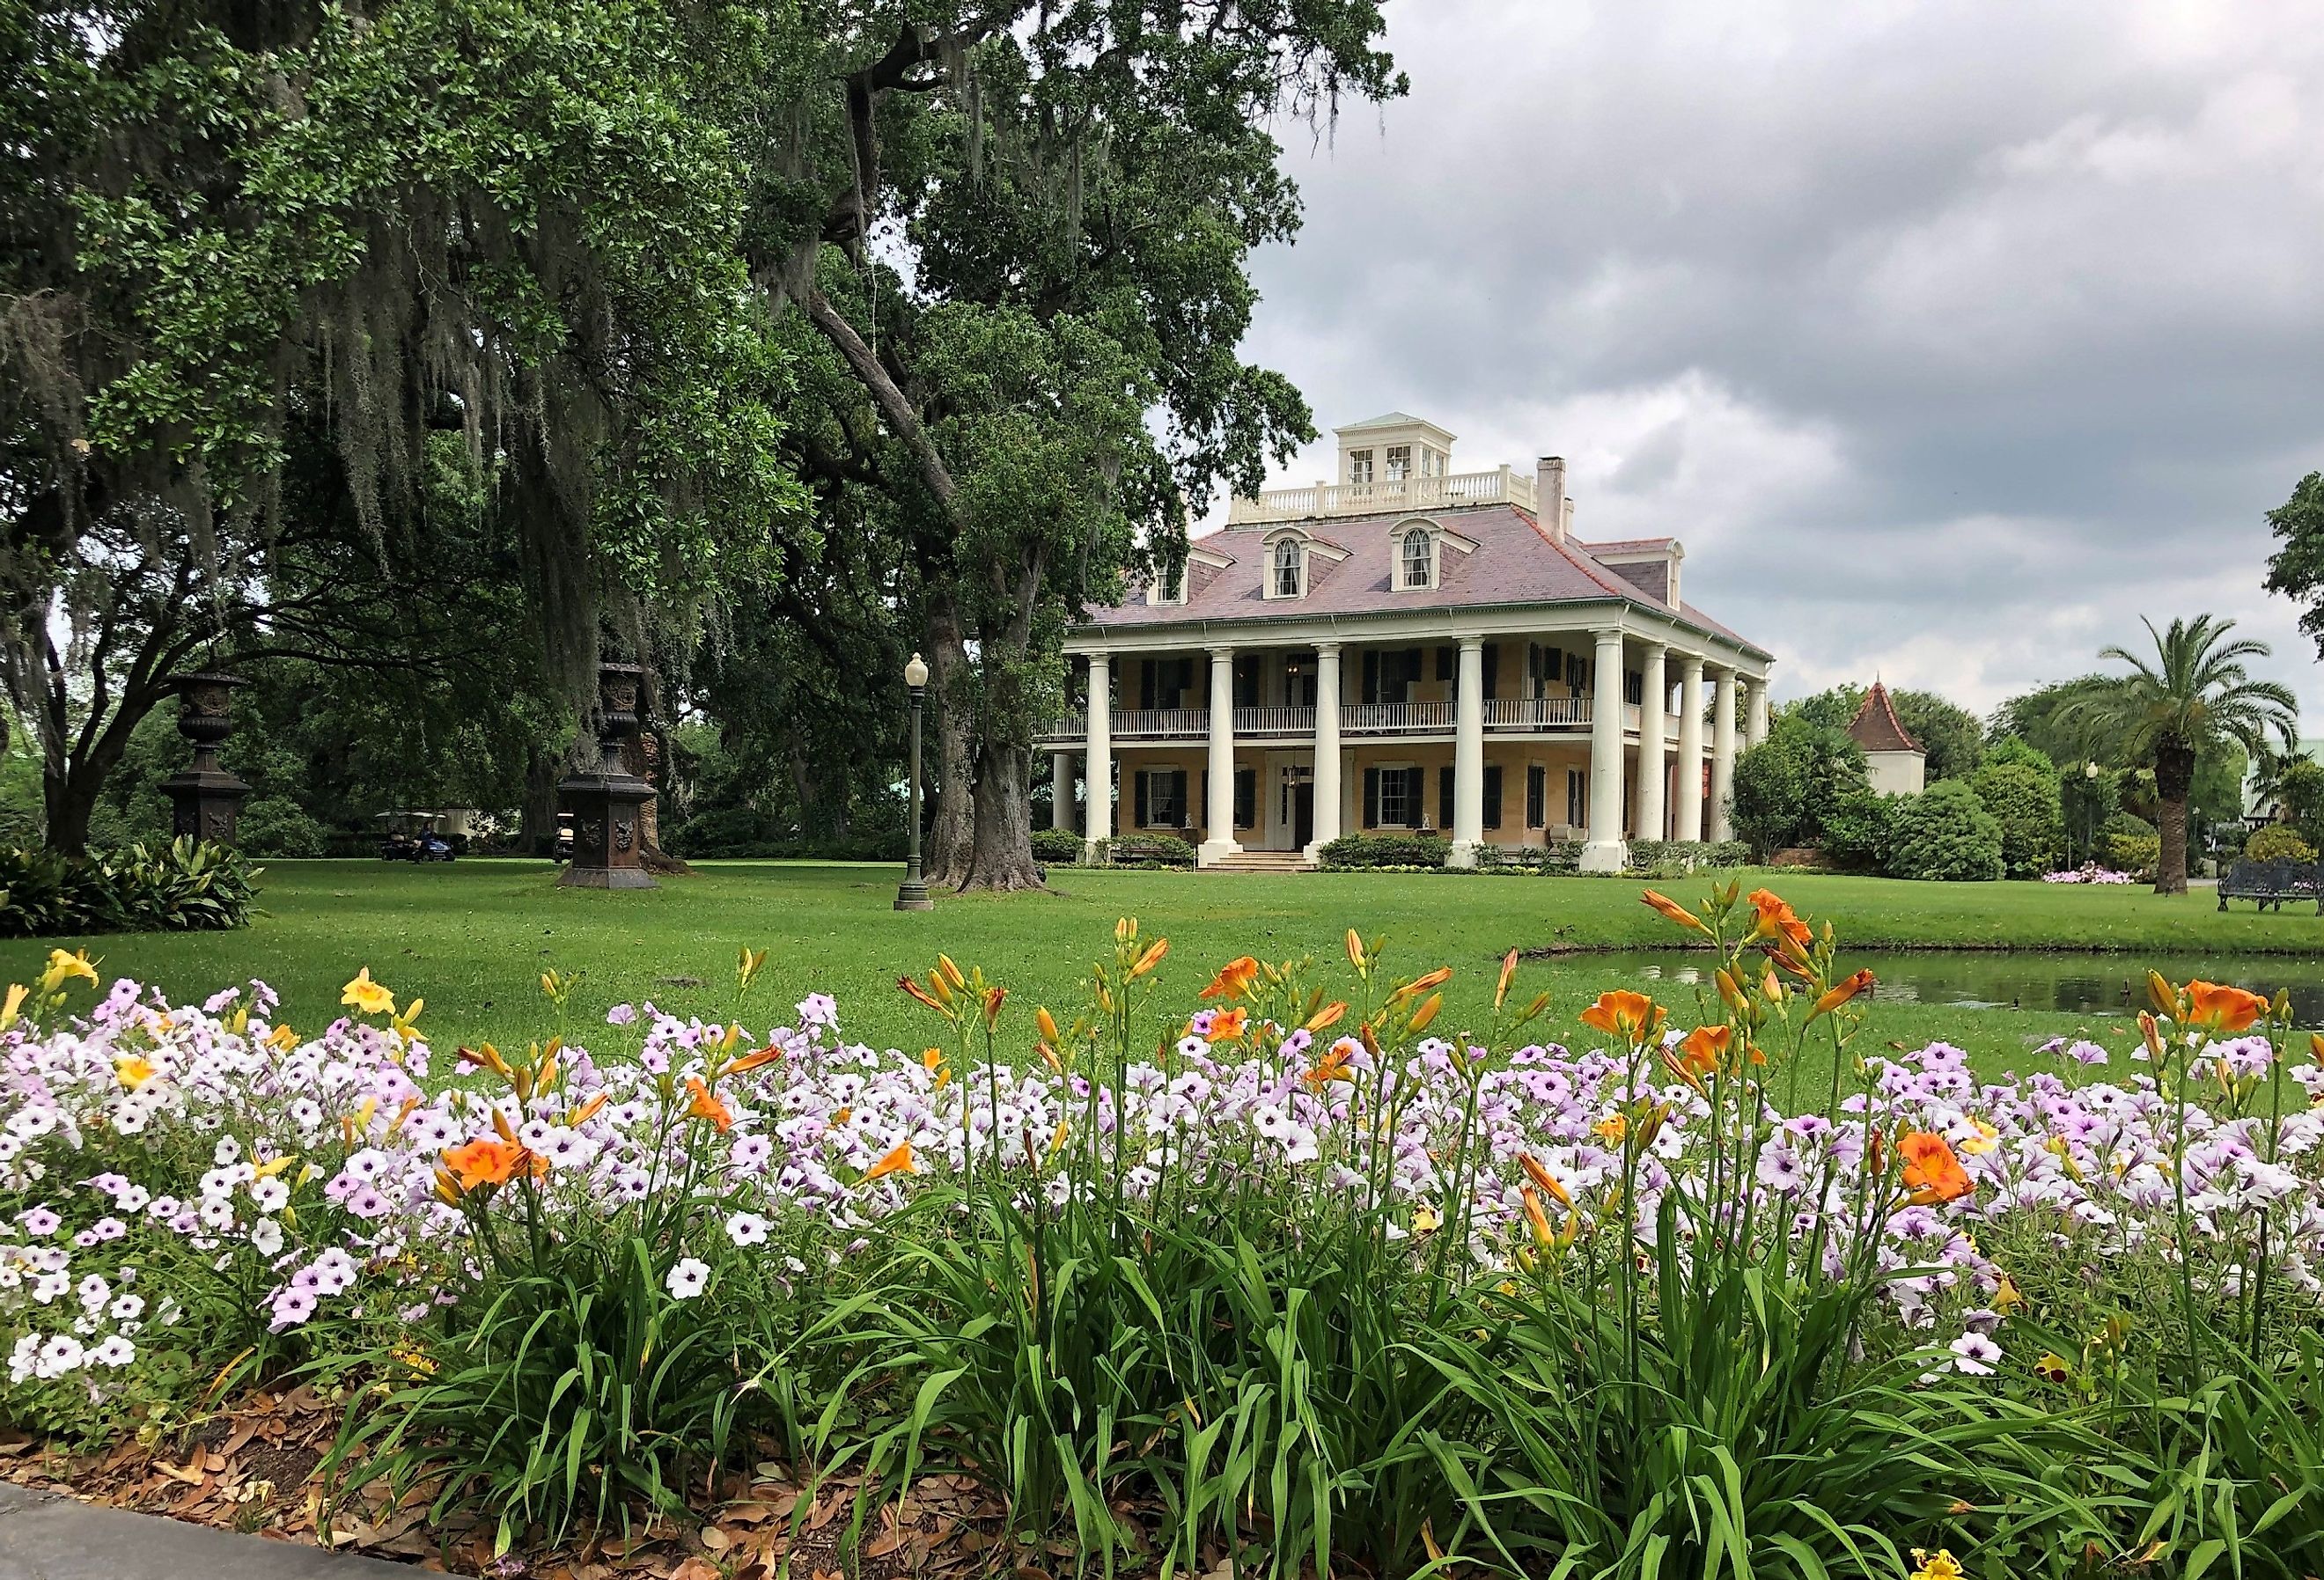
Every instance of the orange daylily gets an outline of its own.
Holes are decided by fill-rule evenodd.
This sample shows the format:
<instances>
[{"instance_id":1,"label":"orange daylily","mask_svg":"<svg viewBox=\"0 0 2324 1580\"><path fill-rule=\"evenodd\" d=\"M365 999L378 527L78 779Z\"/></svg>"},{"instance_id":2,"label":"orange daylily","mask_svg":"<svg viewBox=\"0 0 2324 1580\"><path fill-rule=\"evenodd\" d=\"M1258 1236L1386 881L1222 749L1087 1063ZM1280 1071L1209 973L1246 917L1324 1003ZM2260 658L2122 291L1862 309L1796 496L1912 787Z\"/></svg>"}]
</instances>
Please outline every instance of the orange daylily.
<instances>
[{"instance_id":1,"label":"orange daylily","mask_svg":"<svg viewBox=\"0 0 2324 1580\"><path fill-rule=\"evenodd\" d=\"M911 1142L907 1141L899 1143L879 1160L865 1173L862 1182L867 1184L896 1173L916 1174L919 1172Z\"/></svg>"},{"instance_id":2,"label":"orange daylily","mask_svg":"<svg viewBox=\"0 0 2324 1580\"><path fill-rule=\"evenodd\" d=\"M1416 997L1439 986L1450 979L1452 974L1451 966L1440 966L1400 986L1392 996L1392 1000L1398 1001Z\"/></svg>"},{"instance_id":3,"label":"orange daylily","mask_svg":"<svg viewBox=\"0 0 2324 1580\"><path fill-rule=\"evenodd\" d=\"M1168 952L1169 945L1167 938L1157 938L1144 952L1130 970L1129 976L1133 979L1144 975L1157 966Z\"/></svg>"},{"instance_id":4,"label":"orange daylily","mask_svg":"<svg viewBox=\"0 0 2324 1580\"><path fill-rule=\"evenodd\" d=\"M927 1007L943 1012L948 1007L937 998L923 988L909 975L899 976L897 984L900 990Z\"/></svg>"},{"instance_id":5,"label":"orange daylily","mask_svg":"<svg viewBox=\"0 0 2324 1580\"><path fill-rule=\"evenodd\" d=\"M1710 933L1710 927L1694 912L1667 897L1649 889L1641 895L1642 901L1675 924L1691 930Z\"/></svg>"},{"instance_id":6,"label":"orange daylily","mask_svg":"<svg viewBox=\"0 0 2324 1580\"><path fill-rule=\"evenodd\" d=\"M1228 1042L1239 1039L1243 1034L1247 1026L1247 1013L1240 1007L1216 1012L1211 1020L1208 1039L1214 1042Z\"/></svg>"},{"instance_id":7,"label":"orange daylily","mask_svg":"<svg viewBox=\"0 0 2324 1580\"><path fill-rule=\"evenodd\" d=\"M1433 993L1416 1010L1408 1023L1408 1029L1413 1034L1424 1030L1442 1010L1443 1001L1441 993Z\"/></svg>"},{"instance_id":8,"label":"orange daylily","mask_svg":"<svg viewBox=\"0 0 2324 1580\"><path fill-rule=\"evenodd\" d=\"M1579 1012L1582 1023L1610 1035L1620 1036L1634 1045L1642 1044L1658 1031L1667 1012L1646 995L1629 990L1610 990L1601 993L1597 1001Z\"/></svg>"},{"instance_id":9,"label":"orange daylily","mask_svg":"<svg viewBox=\"0 0 2324 1580\"><path fill-rule=\"evenodd\" d=\"M1903 1178L1915 1205L1931 1205L1955 1200L1973 1189L1972 1182L1950 1143L1942 1136L1928 1132L1908 1132L1898 1138L1897 1147L1904 1162Z\"/></svg>"},{"instance_id":10,"label":"orange daylily","mask_svg":"<svg viewBox=\"0 0 2324 1580\"><path fill-rule=\"evenodd\" d=\"M2270 1007L2268 999L2236 987L2194 980L2186 985L2190 1021L2220 1032L2240 1033L2266 1015Z\"/></svg>"},{"instance_id":11,"label":"orange daylily","mask_svg":"<svg viewBox=\"0 0 2324 1580\"><path fill-rule=\"evenodd\" d=\"M741 1075L763 1067L783 1057L785 1051L779 1045L770 1044L734 1061L727 1067L726 1075Z\"/></svg>"},{"instance_id":12,"label":"orange daylily","mask_svg":"<svg viewBox=\"0 0 2324 1580\"><path fill-rule=\"evenodd\" d=\"M1320 1032L1336 1024L1345 1014L1349 1006L1345 1001L1333 1001L1316 1011L1305 1024L1305 1029L1311 1033Z\"/></svg>"},{"instance_id":13,"label":"orange daylily","mask_svg":"<svg viewBox=\"0 0 2324 1580\"><path fill-rule=\"evenodd\" d=\"M688 1076L687 1086L693 1095L687 1110L688 1117L704 1119L712 1123L718 1132L724 1132L732 1127L733 1118L732 1111L698 1076Z\"/></svg>"},{"instance_id":14,"label":"orange daylily","mask_svg":"<svg viewBox=\"0 0 2324 1580\"><path fill-rule=\"evenodd\" d=\"M1530 1232L1537 1245L1547 1249L1556 1236L1542 1207L1539 1195L1530 1185L1520 1187L1525 1214Z\"/></svg>"},{"instance_id":15,"label":"orange daylily","mask_svg":"<svg viewBox=\"0 0 2324 1580\"><path fill-rule=\"evenodd\" d=\"M530 1153L520 1144L482 1136L443 1152L443 1162L462 1191L483 1186L504 1184L524 1166Z\"/></svg>"},{"instance_id":16,"label":"orange daylily","mask_svg":"<svg viewBox=\"0 0 2324 1580\"><path fill-rule=\"evenodd\" d=\"M1255 958L1247 955L1231 961L1222 967L1212 982L1199 995L1203 999L1240 998L1259 977L1260 967Z\"/></svg>"},{"instance_id":17,"label":"orange daylily","mask_svg":"<svg viewBox=\"0 0 2324 1580\"><path fill-rule=\"evenodd\" d=\"M1501 964L1493 1003L1497 1012L1503 1005L1514 976L1518 958L1518 951L1513 947L1506 955Z\"/></svg>"},{"instance_id":18,"label":"orange daylily","mask_svg":"<svg viewBox=\"0 0 2324 1580\"><path fill-rule=\"evenodd\" d=\"M1689 1033L1674 1053L1665 1055L1674 1072L1691 1085L1699 1086L1704 1078L1717 1074L1731 1043L1732 1030L1725 1025L1698 1027Z\"/></svg>"},{"instance_id":19,"label":"orange daylily","mask_svg":"<svg viewBox=\"0 0 2324 1580\"><path fill-rule=\"evenodd\" d=\"M1572 1200L1567 1189L1541 1164L1529 1153L1520 1153L1518 1160L1523 1170L1533 1183L1563 1206L1572 1207Z\"/></svg>"},{"instance_id":20,"label":"orange daylily","mask_svg":"<svg viewBox=\"0 0 2324 1580\"><path fill-rule=\"evenodd\" d=\"M1859 969L1819 997L1809 1016L1811 1020L1834 1011L1873 986L1875 983L1875 974L1868 969Z\"/></svg>"},{"instance_id":21,"label":"orange daylily","mask_svg":"<svg viewBox=\"0 0 2324 1580\"><path fill-rule=\"evenodd\" d=\"M1352 1049L1349 1042L1343 1039L1334 1044L1304 1073L1303 1078L1310 1085L1320 1088L1333 1081L1350 1079L1349 1067Z\"/></svg>"},{"instance_id":22,"label":"orange daylily","mask_svg":"<svg viewBox=\"0 0 2324 1580\"><path fill-rule=\"evenodd\" d=\"M1788 951L1806 952L1812 945L1812 932L1806 923L1798 918L1789 904L1769 891L1759 888L1747 897L1758 917L1753 938L1775 940Z\"/></svg>"}]
</instances>

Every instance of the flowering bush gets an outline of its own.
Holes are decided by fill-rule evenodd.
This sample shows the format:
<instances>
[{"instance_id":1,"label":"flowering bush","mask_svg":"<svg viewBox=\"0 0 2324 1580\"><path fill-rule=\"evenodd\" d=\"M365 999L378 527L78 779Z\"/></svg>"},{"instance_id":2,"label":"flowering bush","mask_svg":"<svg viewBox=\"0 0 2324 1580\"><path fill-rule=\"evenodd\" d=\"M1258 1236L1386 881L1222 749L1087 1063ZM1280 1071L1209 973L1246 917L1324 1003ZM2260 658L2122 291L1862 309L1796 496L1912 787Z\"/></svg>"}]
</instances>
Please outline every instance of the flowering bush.
<instances>
[{"instance_id":1,"label":"flowering bush","mask_svg":"<svg viewBox=\"0 0 2324 1580\"><path fill-rule=\"evenodd\" d=\"M2114 884L2131 884L2138 881L2134 874L2100 866L2094 861L2077 868L2049 872L2043 875L2043 882L2052 883Z\"/></svg>"},{"instance_id":2,"label":"flowering bush","mask_svg":"<svg viewBox=\"0 0 2324 1580\"><path fill-rule=\"evenodd\" d=\"M2279 1070L2280 1012L2232 987L2157 984L2135 1055L2052 1044L2053 1069L1980 1083L1955 1047L1858 1053L1872 984L1773 895L1729 887L1698 910L1647 900L1720 952L1711 1019L1681 1027L1645 994L1610 991L1581 1015L1604 1044L1586 1052L1534 1040L1506 960L1482 1029L1443 1025L1445 967L1405 979L1351 932L1345 973L1241 957L1217 971L1188 1015L1160 993L1168 947L1126 920L1066 1022L946 960L903 987L928 1008L939 1043L914 1055L848 1042L833 1000L814 994L764 1036L740 1022L764 956L738 961L735 1017L718 1025L620 1004L599 1036L440 1055L420 1030L422 1006L359 973L319 1033L295 1032L260 984L176 1005L125 979L72 1015L94 966L62 954L0 1017L0 1332L11 1361L3 1413L44 1432L90 1439L175 1420L235 1381L303 1366L355 1388L336 1469L494 1511L504 1540L681 1501L700 1473L771 1437L799 1463L902 1484L939 1459L994 1484L1029 1539L1064 1520L1084 1556L1164 1550L1184 1564L1244 1539L1279 1574L1346 1552L1393 1568L1457 1550L1480 1563L1630 1574L1654 1558L1692 1574L1730 1540L1767 1562L1894 1576L1913 1543L2011 1557L2208 1540L2269 1520L2288 1574L2313 1572L2324 1478L2313 1445L2315 1357L2294 1363L2323 1292L2323 1065ZM2203 1495L2084 1496L2078 1454L2116 1487L2156 1487L2200 1460Z\"/></svg>"}]
</instances>

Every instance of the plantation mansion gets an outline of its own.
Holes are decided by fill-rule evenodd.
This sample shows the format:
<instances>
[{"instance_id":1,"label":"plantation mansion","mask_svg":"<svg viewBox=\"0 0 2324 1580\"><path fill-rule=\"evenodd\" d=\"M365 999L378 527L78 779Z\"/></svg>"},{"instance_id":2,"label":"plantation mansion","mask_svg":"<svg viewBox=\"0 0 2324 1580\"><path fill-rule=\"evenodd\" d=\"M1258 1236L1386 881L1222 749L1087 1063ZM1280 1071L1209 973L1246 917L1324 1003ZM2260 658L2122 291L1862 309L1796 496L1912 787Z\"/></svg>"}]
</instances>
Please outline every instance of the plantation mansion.
<instances>
[{"instance_id":1,"label":"plantation mansion","mask_svg":"<svg viewBox=\"0 0 2324 1580\"><path fill-rule=\"evenodd\" d=\"M1294 864L1344 832L1433 830L1450 834L1453 864L1474 864L1480 849L1581 838L1583 870L1618 871L1629 839L1724 838L1741 690L1745 744L1766 732L1769 654L1682 601L1683 547L1671 537L1592 543L1577 539L1562 458L1542 458L1534 473L1453 471L1451 432L1400 411L1338 430L1340 481L1233 500L1225 528L1194 541L1185 571L1169 584L1139 587L1068 636L1066 652L1085 665L1084 711L1053 728L1056 825L1070 827L1075 762L1084 770L1085 839L1167 830L1198 839L1201 865Z\"/></svg>"}]
</instances>

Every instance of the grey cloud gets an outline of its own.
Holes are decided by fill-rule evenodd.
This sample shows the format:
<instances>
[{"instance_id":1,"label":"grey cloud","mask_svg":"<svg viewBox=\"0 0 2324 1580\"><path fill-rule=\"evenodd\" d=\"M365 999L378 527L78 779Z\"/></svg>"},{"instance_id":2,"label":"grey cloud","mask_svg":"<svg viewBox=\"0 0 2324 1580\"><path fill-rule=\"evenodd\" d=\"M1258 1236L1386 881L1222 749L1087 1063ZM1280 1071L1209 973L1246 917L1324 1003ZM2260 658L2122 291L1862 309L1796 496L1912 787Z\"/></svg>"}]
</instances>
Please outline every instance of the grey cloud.
<instances>
[{"instance_id":1,"label":"grey cloud","mask_svg":"<svg viewBox=\"0 0 2324 1580\"><path fill-rule=\"evenodd\" d=\"M2324 455L2324 5L1877 5L1443 1L1393 5L1390 41L1416 84L1409 100L1347 115L1321 149L1286 129L1310 217L1302 241L1259 260L1263 304L1249 352L1301 383L1323 427L1397 406L1429 415L1462 434L1456 465L1569 456L1585 531L1677 531L1690 544L1690 596L1784 654L1785 691L1875 670L1986 707L2015 688L2091 668L2097 645L2137 635L2137 617L2216 609L2275 645L2270 670L2324 709L2324 684L2291 606L2259 591L2269 541L2260 516ZM1331 465L1320 445L1285 471L1308 482Z\"/></svg>"}]
</instances>

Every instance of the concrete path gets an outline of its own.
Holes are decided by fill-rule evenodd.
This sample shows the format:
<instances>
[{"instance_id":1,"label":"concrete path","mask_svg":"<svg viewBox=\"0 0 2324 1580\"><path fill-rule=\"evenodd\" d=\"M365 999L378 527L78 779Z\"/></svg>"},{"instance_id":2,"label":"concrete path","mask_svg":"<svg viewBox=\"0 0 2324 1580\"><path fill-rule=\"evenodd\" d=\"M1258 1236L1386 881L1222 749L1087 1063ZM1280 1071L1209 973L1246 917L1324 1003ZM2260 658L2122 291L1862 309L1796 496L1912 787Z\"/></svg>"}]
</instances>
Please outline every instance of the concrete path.
<instances>
[{"instance_id":1,"label":"concrete path","mask_svg":"<svg viewBox=\"0 0 2324 1580\"><path fill-rule=\"evenodd\" d=\"M94 1507L66 1497L0 1483L0 1580L410 1580L420 1572L410 1566L334 1554L302 1545L236 1535L158 1516Z\"/></svg>"}]
</instances>

